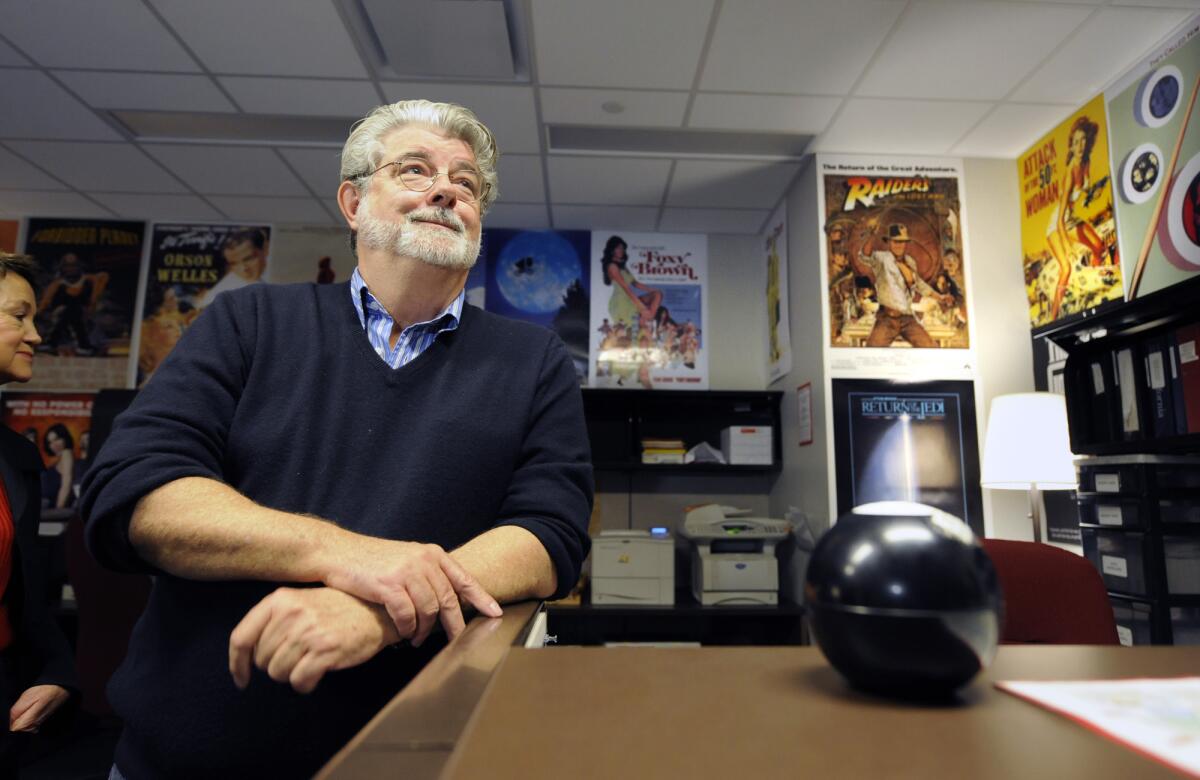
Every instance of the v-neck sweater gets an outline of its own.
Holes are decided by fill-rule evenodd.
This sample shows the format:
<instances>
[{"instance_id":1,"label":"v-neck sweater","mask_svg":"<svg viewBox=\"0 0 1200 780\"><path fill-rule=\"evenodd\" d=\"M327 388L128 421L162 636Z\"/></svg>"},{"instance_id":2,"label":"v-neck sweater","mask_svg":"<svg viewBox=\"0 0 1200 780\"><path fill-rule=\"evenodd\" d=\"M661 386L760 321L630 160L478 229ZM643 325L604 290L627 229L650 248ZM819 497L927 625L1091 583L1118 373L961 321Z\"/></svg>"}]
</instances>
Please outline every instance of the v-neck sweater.
<instances>
[{"instance_id":1,"label":"v-neck sweater","mask_svg":"<svg viewBox=\"0 0 1200 780\"><path fill-rule=\"evenodd\" d=\"M442 335L414 361L393 370L373 352L344 284L255 285L219 296L196 321L117 424L84 480L80 504L91 550L102 563L121 570L148 570L127 539L129 516L136 501L158 486L189 475L218 479L266 507L322 517L362 534L455 547L497 525L515 525L533 532L551 556L562 595L575 583L588 548L587 531L593 486L581 397L572 363L563 343L549 330L465 306L459 329ZM313 694L303 696L257 672L246 691L237 691L228 672L228 635L250 608L280 584L256 582L200 582L157 572L156 582L123 664L109 685L109 699L127 725L115 758L126 776L308 776L337 750L423 665L430 651L387 650L362 666L327 675Z\"/></svg>"}]
</instances>

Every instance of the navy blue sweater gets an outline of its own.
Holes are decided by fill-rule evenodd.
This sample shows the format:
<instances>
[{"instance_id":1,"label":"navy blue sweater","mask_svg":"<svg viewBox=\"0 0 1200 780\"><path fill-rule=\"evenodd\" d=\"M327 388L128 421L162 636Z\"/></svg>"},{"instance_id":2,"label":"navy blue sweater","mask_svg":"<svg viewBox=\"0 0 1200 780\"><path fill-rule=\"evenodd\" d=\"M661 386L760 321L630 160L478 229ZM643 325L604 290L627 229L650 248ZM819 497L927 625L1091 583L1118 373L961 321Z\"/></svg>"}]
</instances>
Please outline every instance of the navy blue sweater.
<instances>
[{"instance_id":1,"label":"navy blue sweater","mask_svg":"<svg viewBox=\"0 0 1200 780\"><path fill-rule=\"evenodd\" d=\"M466 306L458 330L440 336L423 355L394 371L373 352L344 285L253 286L220 295L196 321L117 425L85 479L80 503L91 551L104 564L120 570L148 570L127 540L130 509L147 492L174 479L197 475L221 480L263 506L319 516L366 535L434 543L451 550L492 527L515 524L532 532L546 548L555 566L560 595L575 583L589 544L586 532L593 487L580 393L567 350L552 332ZM437 648L388 649L360 667L327 674L314 693L303 697L257 671L248 689L238 692L228 672L228 635L249 609L279 584L247 581L198 582L159 573L147 608L134 632L127 658L109 685L110 701L126 725L115 761L131 780L149 777L309 776L387 702Z\"/></svg>"}]
</instances>

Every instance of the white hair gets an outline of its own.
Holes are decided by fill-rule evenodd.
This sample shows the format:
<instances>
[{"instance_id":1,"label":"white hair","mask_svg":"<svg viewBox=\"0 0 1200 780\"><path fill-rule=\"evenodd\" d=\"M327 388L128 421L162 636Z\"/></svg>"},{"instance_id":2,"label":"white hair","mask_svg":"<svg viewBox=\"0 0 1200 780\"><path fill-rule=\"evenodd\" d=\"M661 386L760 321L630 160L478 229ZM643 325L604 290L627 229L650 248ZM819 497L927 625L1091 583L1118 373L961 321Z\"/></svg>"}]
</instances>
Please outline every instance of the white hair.
<instances>
[{"instance_id":1,"label":"white hair","mask_svg":"<svg viewBox=\"0 0 1200 780\"><path fill-rule=\"evenodd\" d=\"M368 175L378 167L384 154L384 138L395 129L411 124L432 126L439 129L449 137L462 141L470 146L475 156L477 167L483 178L483 188L479 200L480 214L485 213L498 195L498 180L496 166L499 154L492 132L468 108L450 103L437 103L422 99L402 101L377 107L354 125L342 151L340 173L343 181L351 181L360 193L364 192Z\"/></svg>"}]
</instances>

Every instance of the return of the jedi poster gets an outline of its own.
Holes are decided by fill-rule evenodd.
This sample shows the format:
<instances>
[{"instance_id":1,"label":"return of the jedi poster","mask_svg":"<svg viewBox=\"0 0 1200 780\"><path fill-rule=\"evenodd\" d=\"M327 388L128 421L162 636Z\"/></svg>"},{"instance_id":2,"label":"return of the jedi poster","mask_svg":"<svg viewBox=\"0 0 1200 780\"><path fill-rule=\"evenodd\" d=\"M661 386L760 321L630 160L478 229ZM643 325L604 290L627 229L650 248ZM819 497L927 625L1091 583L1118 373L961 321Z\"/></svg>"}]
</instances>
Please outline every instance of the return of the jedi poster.
<instances>
[{"instance_id":1,"label":"return of the jedi poster","mask_svg":"<svg viewBox=\"0 0 1200 780\"><path fill-rule=\"evenodd\" d=\"M934 506L961 518L981 537L983 532L982 499L973 382L954 380L909 383L868 379L832 379L832 395L838 515L842 515L858 505L879 501L910 501Z\"/></svg>"}]
</instances>

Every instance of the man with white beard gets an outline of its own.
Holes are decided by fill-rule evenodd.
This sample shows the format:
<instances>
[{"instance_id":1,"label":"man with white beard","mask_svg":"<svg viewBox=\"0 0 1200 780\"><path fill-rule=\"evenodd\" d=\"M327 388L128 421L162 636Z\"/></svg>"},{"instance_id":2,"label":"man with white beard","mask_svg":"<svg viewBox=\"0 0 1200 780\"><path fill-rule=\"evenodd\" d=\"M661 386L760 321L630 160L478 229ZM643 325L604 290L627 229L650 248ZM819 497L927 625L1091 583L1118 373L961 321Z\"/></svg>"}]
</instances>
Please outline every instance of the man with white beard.
<instances>
[{"instance_id":1,"label":"man with white beard","mask_svg":"<svg viewBox=\"0 0 1200 780\"><path fill-rule=\"evenodd\" d=\"M80 503L92 552L109 567L155 573L155 589L108 695L125 724L112 777L309 776L377 712L446 639L464 630L463 608L498 617L499 603L564 594L576 580L587 550L592 478L580 395L568 351L550 331L485 313L463 301L465 279L479 252L482 215L496 196L496 148L491 133L465 108L417 100L379 107L355 126L343 150L339 199L359 262L349 284L253 285L221 295L200 316L117 425L86 478Z\"/></svg>"}]
</instances>

